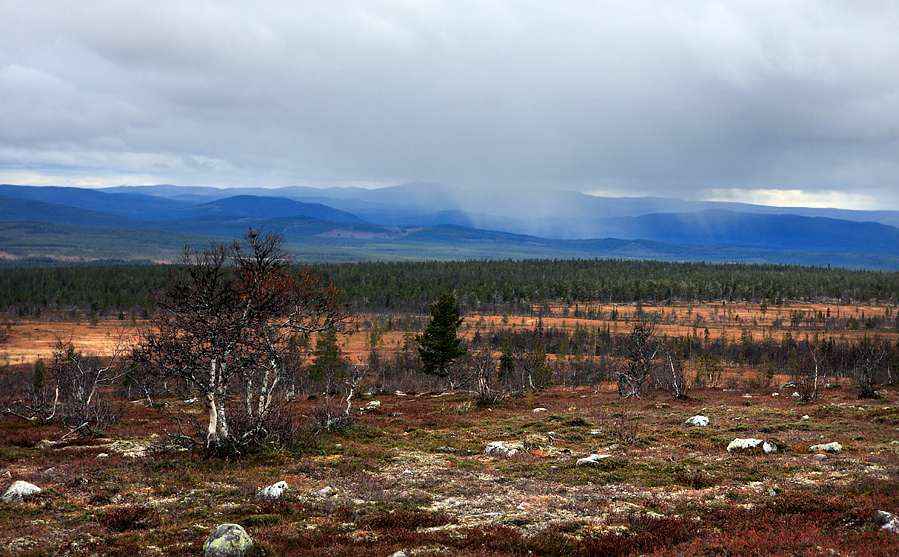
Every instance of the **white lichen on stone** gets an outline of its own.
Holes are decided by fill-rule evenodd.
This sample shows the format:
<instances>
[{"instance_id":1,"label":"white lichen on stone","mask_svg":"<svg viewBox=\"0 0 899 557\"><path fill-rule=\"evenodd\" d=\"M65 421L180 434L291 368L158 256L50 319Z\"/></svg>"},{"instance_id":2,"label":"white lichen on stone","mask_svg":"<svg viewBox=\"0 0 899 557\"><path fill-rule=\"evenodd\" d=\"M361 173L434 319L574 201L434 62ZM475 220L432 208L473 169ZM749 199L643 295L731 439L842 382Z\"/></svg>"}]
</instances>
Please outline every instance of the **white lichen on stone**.
<instances>
[{"instance_id":1,"label":"white lichen on stone","mask_svg":"<svg viewBox=\"0 0 899 557\"><path fill-rule=\"evenodd\" d=\"M240 525L236 524L224 524L217 527L208 537L203 547L206 557L241 557L254 545L254 541Z\"/></svg>"},{"instance_id":2,"label":"white lichen on stone","mask_svg":"<svg viewBox=\"0 0 899 557\"><path fill-rule=\"evenodd\" d=\"M24 497L41 492L42 490L37 486L28 482L22 481L16 481L9 487L0 499L4 503L18 503L22 502Z\"/></svg>"},{"instance_id":3,"label":"white lichen on stone","mask_svg":"<svg viewBox=\"0 0 899 557\"><path fill-rule=\"evenodd\" d=\"M704 427L709 424L709 418L705 416L700 415L696 415L689 418L685 421L685 424L693 426Z\"/></svg>"},{"instance_id":4,"label":"white lichen on stone","mask_svg":"<svg viewBox=\"0 0 899 557\"><path fill-rule=\"evenodd\" d=\"M752 450L760 446L765 453L770 453L777 452L777 445L768 441L754 438L735 438L728 446L726 450L728 452Z\"/></svg>"}]
</instances>

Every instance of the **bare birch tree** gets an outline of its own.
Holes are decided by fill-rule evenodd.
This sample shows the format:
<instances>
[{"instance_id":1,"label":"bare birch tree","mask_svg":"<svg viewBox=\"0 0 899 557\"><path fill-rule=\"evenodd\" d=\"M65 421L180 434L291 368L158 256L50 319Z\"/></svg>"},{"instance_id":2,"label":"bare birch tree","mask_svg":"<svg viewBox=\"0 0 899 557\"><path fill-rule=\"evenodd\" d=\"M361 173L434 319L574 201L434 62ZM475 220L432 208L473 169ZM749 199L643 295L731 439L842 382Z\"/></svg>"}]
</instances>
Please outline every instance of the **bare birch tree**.
<instances>
[{"instance_id":1,"label":"bare birch tree","mask_svg":"<svg viewBox=\"0 0 899 557\"><path fill-rule=\"evenodd\" d=\"M37 424L53 422L62 424L65 437L75 434L89 436L107 427L116 421L118 417L112 404L108 402L109 388L123 378L127 371L125 363L126 345L124 334L120 331L115 338L115 344L109 355L103 357L84 353L75 346L71 340L57 336L52 346L53 350L51 362L46 366L41 358L36 362L31 383L14 397L15 392L10 391L10 399L3 412Z\"/></svg>"},{"instance_id":2,"label":"bare birch tree","mask_svg":"<svg viewBox=\"0 0 899 557\"><path fill-rule=\"evenodd\" d=\"M184 379L187 385L201 393L208 413L204 444L210 448L243 443L254 436L265 434L264 424L286 373L284 364L291 337L334 328L341 318L335 288L311 272L289 273L290 258L283 249L283 236L249 230L240 243L214 244L198 252L186 247L153 316L149 327L144 330L135 355L159 375ZM230 430L228 413L241 412L244 430L237 435ZM240 405L228 406L229 398L239 393L243 399Z\"/></svg>"},{"instance_id":3,"label":"bare birch tree","mask_svg":"<svg viewBox=\"0 0 899 557\"><path fill-rule=\"evenodd\" d=\"M623 351L624 364L618 372L618 391L621 398L640 397L643 393L644 386L647 380L652 377L662 351L662 345L655 336L655 329L652 323L644 321L637 321L634 325L631 333L625 339L622 347Z\"/></svg>"}]
</instances>

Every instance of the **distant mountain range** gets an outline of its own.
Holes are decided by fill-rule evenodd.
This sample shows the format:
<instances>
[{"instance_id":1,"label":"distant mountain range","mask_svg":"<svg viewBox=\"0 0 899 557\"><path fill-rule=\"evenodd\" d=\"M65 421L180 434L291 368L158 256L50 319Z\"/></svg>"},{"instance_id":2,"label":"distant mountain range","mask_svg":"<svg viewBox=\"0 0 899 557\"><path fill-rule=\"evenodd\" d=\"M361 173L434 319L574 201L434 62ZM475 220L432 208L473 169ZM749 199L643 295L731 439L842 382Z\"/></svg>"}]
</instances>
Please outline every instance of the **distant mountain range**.
<instances>
[{"instance_id":1,"label":"distant mountain range","mask_svg":"<svg viewBox=\"0 0 899 557\"><path fill-rule=\"evenodd\" d=\"M91 189L0 185L0 260L8 264L55 261L85 261L102 259L172 261L186 242L196 247L241 236L250 227L283 232L288 247L303 261L411 260L427 259L608 257L721 262L788 263L899 270L899 211L861 211L809 208L779 208L736 203L696 202L664 198L608 198L573 192L532 192L474 191L418 182L384 189L287 187L278 189L250 188L217 189L166 185Z\"/></svg>"}]
</instances>

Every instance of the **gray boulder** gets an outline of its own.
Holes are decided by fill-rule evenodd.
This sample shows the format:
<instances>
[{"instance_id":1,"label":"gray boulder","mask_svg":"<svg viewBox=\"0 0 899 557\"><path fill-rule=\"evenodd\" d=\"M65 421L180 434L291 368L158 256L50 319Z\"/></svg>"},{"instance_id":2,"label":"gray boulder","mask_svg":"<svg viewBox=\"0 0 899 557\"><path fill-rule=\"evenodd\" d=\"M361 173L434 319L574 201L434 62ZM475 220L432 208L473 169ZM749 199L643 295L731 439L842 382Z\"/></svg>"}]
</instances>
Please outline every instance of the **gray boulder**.
<instances>
[{"instance_id":1,"label":"gray boulder","mask_svg":"<svg viewBox=\"0 0 899 557\"><path fill-rule=\"evenodd\" d=\"M511 443L507 445L502 441L496 441L488 444L484 451L484 455L500 456L504 456L506 457L515 455L525 451L522 443Z\"/></svg>"},{"instance_id":2,"label":"gray boulder","mask_svg":"<svg viewBox=\"0 0 899 557\"><path fill-rule=\"evenodd\" d=\"M39 487L28 482L22 481L16 481L9 487L0 499L4 503L21 503L24 497L30 495L38 493L42 491Z\"/></svg>"},{"instance_id":3,"label":"gray boulder","mask_svg":"<svg viewBox=\"0 0 899 557\"><path fill-rule=\"evenodd\" d=\"M333 486L329 485L317 491L317 495L324 497L331 497L337 495L337 490Z\"/></svg>"},{"instance_id":4,"label":"gray boulder","mask_svg":"<svg viewBox=\"0 0 899 557\"><path fill-rule=\"evenodd\" d=\"M872 514L872 522L884 530L899 534L899 517L891 513L885 511L877 510Z\"/></svg>"},{"instance_id":5,"label":"gray boulder","mask_svg":"<svg viewBox=\"0 0 899 557\"><path fill-rule=\"evenodd\" d=\"M483 452L487 455L509 457L519 454L537 451L551 455L559 453L559 451L553 447L555 440L553 431L544 435L536 434L527 435L525 439L508 443L501 441L495 441L488 444Z\"/></svg>"},{"instance_id":6,"label":"gray boulder","mask_svg":"<svg viewBox=\"0 0 899 557\"><path fill-rule=\"evenodd\" d=\"M234 524L224 524L217 527L208 537L203 547L206 557L243 557L249 549L254 546L254 541L240 525Z\"/></svg>"},{"instance_id":7,"label":"gray boulder","mask_svg":"<svg viewBox=\"0 0 899 557\"><path fill-rule=\"evenodd\" d=\"M263 489L258 492L255 497L256 500L262 500L273 501L281 498L282 496L289 488L288 484L284 481L280 481Z\"/></svg>"},{"instance_id":8,"label":"gray boulder","mask_svg":"<svg viewBox=\"0 0 899 557\"><path fill-rule=\"evenodd\" d=\"M709 423L709 418L705 416L699 415L691 417L686 420L685 424L692 426L702 427L706 427Z\"/></svg>"},{"instance_id":9,"label":"gray boulder","mask_svg":"<svg viewBox=\"0 0 899 557\"><path fill-rule=\"evenodd\" d=\"M462 456L470 456L473 452L469 450L460 449L448 446L438 447L435 451L440 453L451 454Z\"/></svg>"},{"instance_id":10,"label":"gray boulder","mask_svg":"<svg viewBox=\"0 0 899 557\"><path fill-rule=\"evenodd\" d=\"M576 467L587 466L594 466L598 465L599 461L603 459L609 458L613 455L605 454L592 454L587 457L576 460Z\"/></svg>"},{"instance_id":11,"label":"gray boulder","mask_svg":"<svg viewBox=\"0 0 899 557\"><path fill-rule=\"evenodd\" d=\"M764 440L752 438L736 438L727 447L727 452L747 452L752 451L760 447L766 453L770 453L777 452L777 444Z\"/></svg>"}]
</instances>

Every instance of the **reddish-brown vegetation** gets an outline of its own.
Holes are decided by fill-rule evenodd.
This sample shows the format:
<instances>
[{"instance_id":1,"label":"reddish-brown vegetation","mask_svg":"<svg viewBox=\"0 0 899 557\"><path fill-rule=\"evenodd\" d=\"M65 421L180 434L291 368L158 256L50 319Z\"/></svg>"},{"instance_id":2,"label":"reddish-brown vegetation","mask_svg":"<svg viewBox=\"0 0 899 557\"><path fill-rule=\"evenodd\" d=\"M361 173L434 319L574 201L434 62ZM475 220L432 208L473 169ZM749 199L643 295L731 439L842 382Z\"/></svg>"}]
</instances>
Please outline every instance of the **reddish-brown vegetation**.
<instances>
[{"instance_id":1,"label":"reddish-brown vegetation","mask_svg":"<svg viewBox=\"0 0 899 557\"><path fill-rule=\"evenodd\" d=\"M828 389L823 400L810 404L768 395L746 398L738 391L701 390L685 401L664 397L624 403L608 390L556 388L482 409L465 397L437 392L378 395L381 407L355 417L355 425L334 431L309 428L294 448L261 451L225 460L165 448L169 412L185 403L171 398L158 405L129 404L121 421L108 432L110 438L49 442L59 437L52 426L33 427L8 417L0 426L0 471L11 481L24 478L45 489L22 505L1 507L0 554L141 554L196 555L211 528L222 522L240 522L271 555L388 555L397 550L464 555L894 555L899 549L899 536L879 532L868 520L874 509L899 510L899 469L897 393L889 388L883 399L859 405L850 388ZM786 450L775 455L729 455L723 447L736 436L776 438ZM482 455L487 441L524 439L543 449L508 459ZM291 402L291 412L310 425L325 399L305 398ZM256 502L255 491L280 479L292 486L285 500ZM839 441L847 450L817 461L807 447L822 439ZM614 455L597 467L574 467L575 458L603 450ZM713 419L707 428L686 428L684 418L701 411ZM126 456L135 445L147 445L144 456ZM330 484L337 494L325 497L317 492ZM437 450L448 446L461 450L456 455Z\"/></svg>"},{"instance_id":2,"label":"reddish-brown vegetation","mask_svg":"<svg viewBox=\"0 0 899 557\"><path fill-rule=\"evenodd\" d=\"M620 400L613 382L577 374L576 366L594 355L556 352L548 358L562 373L555 387L539 392L522 391L491 405L479 406L469 392L443 393L440 382L402 374L405 394L377 388L393 385L370 375L345 420L343 394L309 396L300 392L283 409L295 428L293 442L282 448L262 447L223 459L178 449L166 433L178 432L173 417L202 416L202 403L189 401L194 395L124 398L121 389L109 393L120 419L98 437L62 439L59 423L33 424L11 415L0 420L0 490L21 478L45 489L21 505L0 505L0 555L198 555L208 532L223 522L239 522L270 555L388 555L400 549L416 555L834 555L883 556L899 554L899 535L879 531L869 520L873 510L899 511L899 394L893 386L881 387L879 399L859 401L857 388L847 377L832 377L816 399L804 403L779 386L793 378L781 367L765 382L754 383L760 368L733 360L724 367L725 379L715 388L693 386L687 399L656 391L638 400ZM875 334L895 345L898 334L888 327L865 329L865 319L887 317L888 308L826 305L775 308L711 304L699 306L605 306L600 320L573 316L586 308L550 307L541 318L468 314L460 332L470 342L497 332L548 329L607 328L612 337L629 333L636 311L655 316L658 335L720 339L739 344L744 329L757 339L832 337L852 342ZM102 354L114 346L122 321L55 321L46 316L44 321L17 321L10 327L6 373L28 382L36 357L48 358L56 337L71 338L80 350ZM378 348L386 359L399 354L414 328L388 327L384 318L359 315L349 320L341 337L342 353L359 366L368 360L373 324L380 326ZM783 450L775 454L730 455L725 448L735 436L774 439ZM482 454L487 442L526 442L527 451L506 459ZM283 500L256 502L256 491L281 479L292 487ZM816 458L807 447L832 440L844 445L845 451ZM613 455L594 466L575 467L576 459L596 452ZM699 412L711 418L709 427L686 427L683 420ZM693 377L701 364L700 358L685 361L687 377ZM336 490L330 497L318 493L327 485ZM142 324L126 322L126 336ZM862 325L849 328L849 315ZM827 310L842 321L827 321Z\"/></svg>"}]
</instances>

